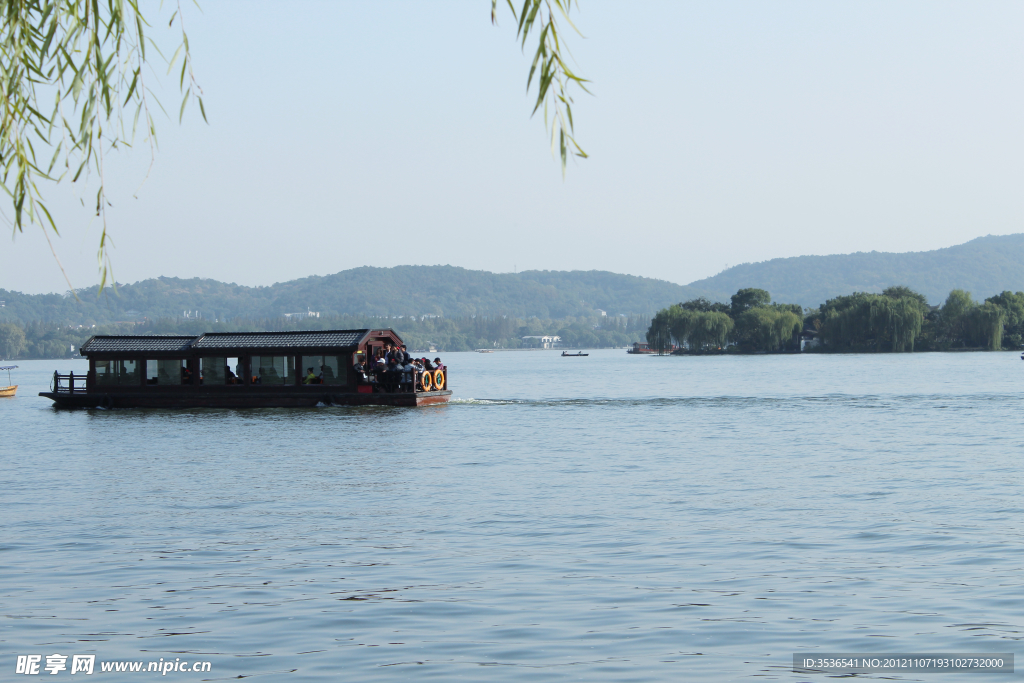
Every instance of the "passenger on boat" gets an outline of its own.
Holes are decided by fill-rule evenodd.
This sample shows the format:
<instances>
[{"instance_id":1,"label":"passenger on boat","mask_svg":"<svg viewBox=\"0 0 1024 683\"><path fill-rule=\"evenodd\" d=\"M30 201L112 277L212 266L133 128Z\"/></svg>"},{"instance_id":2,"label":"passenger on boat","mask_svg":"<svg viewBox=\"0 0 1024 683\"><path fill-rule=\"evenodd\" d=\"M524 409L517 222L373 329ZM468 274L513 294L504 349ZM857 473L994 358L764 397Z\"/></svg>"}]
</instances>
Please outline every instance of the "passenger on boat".
<instances>
[{"instance_id":1,"label":"passenger on boat","mask_svg":"<svg viewBox=\"0 0 1024 683\"><path fill-rule=\"evenodd\" d=\"M236 375L231 371L230 366L225 365L225 384L237 384L238 382Z\"/></svg>"},{"instance_id":2,"label":"passenger on boat","mask_svg":"<svg viewBox=\"0 0 1024 683\"><path fill-rule=\"evenodd\" d=\"M181 371L181 380L183 385L192 384L192 374L189 368L183 367Z\"/></svg>"},{"instance_id":3,"label":"passenger on boat","mask_svg":"<svg viewBox=\"0 0 1024 683\"><path fill-rule=\"evenodd\" d=\"M441 359L438 357L434 359L434 361L435 369L439 370L446 371L446 366L442 364Z\"/></svg>"},{"instance_id":4,"label":"passenger on boat","mask_svg":"<svg viewBox=\"0 0 1024 683\"><path fill-rule=\"evenodd\" d=\"M418 371L411 358L407 358L402 368L402 376L401 383L408 386L407 390L411 391L414 390L415 382L418 376Z\"/></svg>"},{"instance_id":5,"label":"passenger on boat","mask_svg":"<svg viewBox=\"0 0 1024 683\"><path fill-rule=\"evenodd\" d=\"M353 369L356 375L357 381L365 382L369 380L366 373L366 368L363 362L363 359L361 355L357 355L353 365Z\"/></svg>"},{"instance_id":6,"label":"passenger on boat","mask_svg":"<svg viewBox=\"0 0 1024 683\"><path fill-rule=\"evenodd\" d=\"M379 384L383 384L386 378L387 364L382 356L377 358L371 370L375 382Z\"/></svg>"},{"instance_id":7,"label":"passenger on boat","mask_svg":"<svg viewBox=\"0 0 1024 683\"><path fill-rule=\"evenodd\" d=\"M321 385L329 381L332 383L335 378L334 372L332 368L328 365L320 365L321 372L318 378Z\"/></svg>"},{"instance_id":8,"label":"passenger on boat","mask_svg":"<svg viewBox=\"0 0 1024 683\"><path fill-rule=\"evenodd\" d=\"M425 357L421 359L423 369L426 371L431 372L435 369L431 362L428 358Z\"/></svg>"},{"instance_id":9,"label":"passenger on boat","mask_svg":"<svg viewBox=\"0 0 1024 683\"><path fill-rule=\"evenodd\" d=\"M313 384L317 383L317 378L314 372L313 367L309 367L307 370L307 374L303 381L304 384Z\"/></svg>"}]
</instances>

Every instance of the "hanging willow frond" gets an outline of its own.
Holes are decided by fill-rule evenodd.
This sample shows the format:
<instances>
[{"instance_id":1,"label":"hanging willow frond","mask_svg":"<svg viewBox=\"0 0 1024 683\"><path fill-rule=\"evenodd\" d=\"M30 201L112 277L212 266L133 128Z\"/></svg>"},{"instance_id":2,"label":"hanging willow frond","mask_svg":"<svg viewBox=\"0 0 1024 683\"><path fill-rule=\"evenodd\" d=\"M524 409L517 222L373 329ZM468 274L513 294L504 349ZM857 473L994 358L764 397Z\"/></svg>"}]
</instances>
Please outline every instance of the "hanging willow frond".
<instances>
[{"instance_id":1,"label":"hanging willow frond","mask_svg":"<svg viewBox=\"0 0 1024 683\"><path fill-rule=\"evenodd\" d=\"M13 217L4 216L17 234L28 224L40 225L49 242L48 230L60 234L43 198L40 184L70 178L73 183L95 172L99 184L94 211L103 225L97 254L103 288L110 273L110 236L107 231L104 154L121 146L132 146L141 120L152 157L155 152L156 130L150 110L150 99L163 108L146 84L147 45L160 52L145 32L151 27L139 11L138 0L0 0L0 84L4 96L0 108L0 185L11 200ZM178 58L182 57L179 84L183 97L180 114L190 99L196 99L205 120L202 92L193 77L191 57L179 5L168 25L173 26L176 19L181 30L181 44L168 65L176 70Z\"/></svg>"},{"instance_id":2,"label":"hanging willow frond","mask_svg":"<svg viewBox=\"0 0 1024 683\"><path fill-rule=\"evenodd\" d=\"M511 0L506 1L518 25L517 38L524 49L530 35L535 29L539 31L538 46L528 75L527 88L528 93L536 77L537 85L537 97L531 116L543 107L545 126L550 130L552 150L558 149L564 176L567 160L570 154L584 159L588 156L575 139L572 106L574 101L570 93L570 86L575 85L589 94L585 84L590 81L575 74L564 56L569 54L560 36L558 18L563 19L576 33L580 33L568 16L574 0L524 0L522 7L518 12ZM492 0L491 17L493 23L497 23L497 0Z\"/></svg>"}]
</instances>

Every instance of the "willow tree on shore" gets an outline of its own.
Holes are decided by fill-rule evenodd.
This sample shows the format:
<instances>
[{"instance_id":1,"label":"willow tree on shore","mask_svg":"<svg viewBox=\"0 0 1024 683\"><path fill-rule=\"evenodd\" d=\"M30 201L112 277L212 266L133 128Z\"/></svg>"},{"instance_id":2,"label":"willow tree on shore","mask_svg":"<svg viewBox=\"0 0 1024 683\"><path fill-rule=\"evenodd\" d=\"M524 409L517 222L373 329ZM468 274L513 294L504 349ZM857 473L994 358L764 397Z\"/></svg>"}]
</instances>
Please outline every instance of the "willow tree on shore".
<instances>
[{"instance_id":1,"label":"willow tree on shore","mask_svg":"<svg viewBox=\"0 0 1024 683\"><path fill-rule=\"evenodd\" d=\"M725 312L691 312L692 320L691 328L685 340L690 351L708 351L719 350L725 347L735 323Z\"/></svg>"},{"instance_id":2,"label":"willow tree on shore","mask_svg":"<svg viewBox=\"0 0 1024 683\"><path fill-rule=\"evenodd\" d=\"M672 347L672 336L671 325L673 317L673 310L678 308L676 305L667 309L663 309L656 313L646 334L646 338L650 348L663 352Z\"/></svg>"},{"instance_id":3,"label":"willow tree on shore","mask_svg":"<svg viewBox=\"0 0 1024 683\"><path fill-rule=\"evenodd\" d=\"M976 342L973 338L974 327L972 318L978 305L973 299L970 292L959 289L954 289L949 294L939 312L939 326L941 334L946 343L956 347L966 347L972 345Z\"/></svg>"},{"instance_id":4,"label":"willow tree on shore","mask_svg":"<svg viewBox=\"0 0 1024 683\"><path fill-rule=\"evenodd\" d=\"M652 348L662 351L670 348L674 343L680 346L686 345L691 351L705 351L723 349L727 344L734 325L733 320L723 311L713 311L695 310L682 304L676 304L660 311L656 314L647 333L647 339Z\"/></svg>"},{"instance_id":5,"label":"willow tree on shore","mask_svg":"<svg viewBox=\"0 0 1024 683\"><path fill-rule=\"evenodd\" d=\"M1024 345L1024 292L1019 291L1015 293L1010 291L1004 291L999 294L986 299L984 303L991 303L1000 307L1005 313L1005 320L1000 332L1000 339L1001 345L1005 338L1009 348L1018 348Z\"/></svg>"},{"instance_id":6,"label":"willow tree on shore","mask_svg":"<svg viewBox=\"0 0 1024 683\"><path fill-rule=\"evenodd\" d=\"M693 331L696 320L696 316L701 313L683 308L679 305L673 305L667 309L668 330L672 338L681 346L685 343Z\"/></svg>"},{"instance_id":7,"label":"willow tree on shore","mask_svg":"<svg viewBox=\"0 0 1024 683\"><path fill-rule=\"evenodd\" d=\"M883 343L887 340L891 343L891 352L913 351L915 339L921 332L924 316L918 301L910 297L892 298L884 295L870 299L869 307L870 326L876 337L876 348L880 350Z\"/></svg>"},{"instance_id":8,"label":"willow tree on shore","mask_svg":"<svg viewBox=\"0 0 1024 683\"><path fill-rule=\"evenodd\" d=\"M1002 340L1004 325L1007 319L1007 312L997 304L990 301L976 307L972 313L973 330L977 338L984 341L984 345L990 350L1000 350L1002 346Z\"/></svg>"},{"instance_id":9,"label":"willow tree on shore","mask_svg":"<svg viewBox=\"0 0 1024 683\"><path fill-rule=\"evenodd\" d=\"M803 322L802 317L785 307L758 307L748 309L739 315L736 321L737 339L748 344L757 350L772 352L779 351L786 344L792 340L795 335L799 335Z\"/></svg>"},{"instance_id":10,"label":"willow tree on shore","mask_svg":"<svg viewBox=\"0 0 1024 683\"><path fill-rule=\"evenodd\" d=\"M873 346L879 351L886 346L893 352L913 351L915 340L921 332L927 307L924 297L904 287L889 288L884 294L856 293L827 301L821 308L821 334L825 345L834 348L852 348Z\"/></svg>"}]
</instances>

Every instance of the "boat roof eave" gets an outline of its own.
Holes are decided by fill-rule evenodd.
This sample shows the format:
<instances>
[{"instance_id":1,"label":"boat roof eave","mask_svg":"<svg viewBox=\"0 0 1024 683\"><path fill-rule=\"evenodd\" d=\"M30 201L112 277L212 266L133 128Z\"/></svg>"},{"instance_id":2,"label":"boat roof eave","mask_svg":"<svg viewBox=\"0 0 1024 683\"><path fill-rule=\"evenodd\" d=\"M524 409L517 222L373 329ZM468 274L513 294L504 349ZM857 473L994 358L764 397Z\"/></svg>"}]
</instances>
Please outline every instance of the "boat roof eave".
<instances>
[{"instance_id":1,"label":"boat roof eave","mask_svg":"<svg viewBox=\"0 0 1024 683\"><path fill-rule=\"evenodd\" d=\"M249 355L310 355L351 352L363 346L371 340L385 338L405 343L392 328L377 329L280 331L276 332L238 332L204 333L197 336L173 335L94 335L81 345L79 352L83 357L100 359L145 358L231 357Z\"/></svg>"}]
</instances>

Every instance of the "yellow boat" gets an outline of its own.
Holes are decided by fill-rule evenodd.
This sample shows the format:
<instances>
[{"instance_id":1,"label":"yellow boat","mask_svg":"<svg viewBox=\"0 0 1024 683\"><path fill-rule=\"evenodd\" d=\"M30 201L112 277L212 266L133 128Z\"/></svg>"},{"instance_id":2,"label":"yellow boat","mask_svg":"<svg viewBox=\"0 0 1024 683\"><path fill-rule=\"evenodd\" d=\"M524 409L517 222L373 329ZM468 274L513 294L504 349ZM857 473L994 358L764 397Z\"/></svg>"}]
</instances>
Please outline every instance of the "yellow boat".
<instances>
[{"instance_id":1,"label":"yellow boat","mask_svg":"<svg viewBox=\"0 0 1024 683\"><path fill-rule=\"evenodd\" d=\"M14 397L17 389L19 385L11 385L9 386L0 386L0 398L5 397ZM11 381L10 376L10 370L17 368L19 366L13 365L8 366L0 366L0 370L8 370L9 382Z\"/></svg>"}]
</instances>

